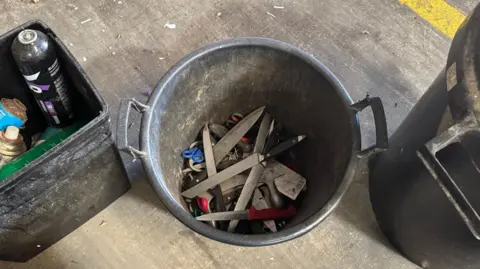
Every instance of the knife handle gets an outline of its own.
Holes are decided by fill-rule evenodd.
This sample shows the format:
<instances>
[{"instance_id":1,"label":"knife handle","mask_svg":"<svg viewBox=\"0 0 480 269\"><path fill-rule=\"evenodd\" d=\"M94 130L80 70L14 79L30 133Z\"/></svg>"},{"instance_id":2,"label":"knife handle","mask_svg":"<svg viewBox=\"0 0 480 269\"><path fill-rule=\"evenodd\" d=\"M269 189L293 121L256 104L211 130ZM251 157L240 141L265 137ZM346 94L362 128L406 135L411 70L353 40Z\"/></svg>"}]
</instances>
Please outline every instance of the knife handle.
<instances>
[{"instance_id":1,"label":"knife handle","mask_svg":"<svg viewBox=\"0 0 480 269\"><path fill-rule=\"evenodd\" d=\"M273 208L258 210L253 207L253 206L249 208L248 215L248 219L251 220L270 220L282 218L289 218L293 217L296 213L296 209L294 206L290 205L287 209L273 209Z\"/></svg>"},{"instance_id":2,"label":"knife handle","mask_svg":"<svg viewBox=\"0 0 480 269\"><path fill-rule=\"evenodd\" d=\"M265 154L266 159L267 158L270 158L280 154L296 145L306 137L305 135L300 135L285 141L272 148L269 152Z\"/></svg>"}]
</instances>

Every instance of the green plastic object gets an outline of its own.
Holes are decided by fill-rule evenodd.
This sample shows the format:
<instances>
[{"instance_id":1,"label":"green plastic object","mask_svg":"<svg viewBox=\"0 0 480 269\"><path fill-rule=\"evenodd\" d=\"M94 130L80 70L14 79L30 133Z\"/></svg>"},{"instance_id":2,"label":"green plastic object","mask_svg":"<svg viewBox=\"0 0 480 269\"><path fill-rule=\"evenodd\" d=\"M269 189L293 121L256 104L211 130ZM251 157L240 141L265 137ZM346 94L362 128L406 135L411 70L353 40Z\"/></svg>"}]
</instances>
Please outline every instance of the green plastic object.
<instances>
[{"instance_id":1,"label":"green plastic object","mask_svg":"<svg viewBox=\"0 0 480 269\"><path fill-rule=\"evenodd\" d=\"M86 123L82 122L77 122L65 128L62 128L62 130L56 134L52 136L39 145L29 150L17 158L12 161L8 163L0 169L0 182L16 172L20 170L33 161L57 145L81 128Z\"/></svg>"}]
</instances>

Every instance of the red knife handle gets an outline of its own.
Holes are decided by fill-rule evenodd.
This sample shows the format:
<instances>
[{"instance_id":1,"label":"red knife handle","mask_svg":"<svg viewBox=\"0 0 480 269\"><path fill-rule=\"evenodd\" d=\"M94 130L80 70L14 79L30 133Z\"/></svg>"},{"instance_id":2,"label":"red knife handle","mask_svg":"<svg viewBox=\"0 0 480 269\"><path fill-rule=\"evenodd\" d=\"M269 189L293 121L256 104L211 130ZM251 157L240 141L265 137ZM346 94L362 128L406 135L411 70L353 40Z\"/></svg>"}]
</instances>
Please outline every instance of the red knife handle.
<instances>
[{"instance_id":1,"label":"red knife handle","mask_svg":"<svg viewBox=\"0 0 480 269\"><path fill-rule=\"evenodd\" d=\"M248 219L251 220L270 220L282 218L289 218L293 217L296 213L296 209L294 206L290 205L287 209L273 209L273 208L258 210L253 207L253 206L249 208L248 215Z\"/></svg>"}]
</instances>

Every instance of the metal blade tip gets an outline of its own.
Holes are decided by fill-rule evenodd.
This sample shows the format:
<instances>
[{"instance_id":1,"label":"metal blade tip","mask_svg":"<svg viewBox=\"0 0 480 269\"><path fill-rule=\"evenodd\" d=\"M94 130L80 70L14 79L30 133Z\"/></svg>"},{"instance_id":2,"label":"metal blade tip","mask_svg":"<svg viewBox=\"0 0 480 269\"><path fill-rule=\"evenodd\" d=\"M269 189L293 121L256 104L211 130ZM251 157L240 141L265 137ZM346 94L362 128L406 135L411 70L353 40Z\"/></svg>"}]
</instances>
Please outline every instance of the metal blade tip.
<instances>
[{"instance_id":1,"label":"metal blade tip","mask_svg":"<svg viewBox=\"0 0 480 269\"><path fill-rule=\"evenodd\" d=\"M254 111L254 112L259 113L263 113L264 109L265 111L266 106L263 106L259 108Z\"/></svg>"},{"instance_id":2,"label":"metal blade tip","mask_svg":"<svg viewBox=\"0 0 480 269\"><path fill-rule=\"evenodd\" d=\"M298 136L297 140L298 138L298 142L299 142L306 138L308 136L304 135L299 135L301 136Z\"/></svg>"},{"instance_id":3,"label":"metal blade tip","mask_svg":"<svg viewBox=\"0 0 480 269\"><path fill-rule=\"evenodd\" d=\"M195 218L200 221L208 221L204 218L201 218L205 216L204 215L202 215Z\"/></svg>"}]
</instances>

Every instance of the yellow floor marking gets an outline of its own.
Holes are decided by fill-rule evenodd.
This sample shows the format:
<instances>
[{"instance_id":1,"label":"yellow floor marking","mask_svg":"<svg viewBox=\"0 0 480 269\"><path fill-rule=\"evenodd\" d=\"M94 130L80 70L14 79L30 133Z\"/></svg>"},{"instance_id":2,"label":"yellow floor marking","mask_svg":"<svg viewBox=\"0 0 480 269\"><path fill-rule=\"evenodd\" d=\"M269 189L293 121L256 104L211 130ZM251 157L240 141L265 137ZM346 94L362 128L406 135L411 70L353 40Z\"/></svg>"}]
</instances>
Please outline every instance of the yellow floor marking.
<instances>
[{"instance_id":1,"label":"yellow floor marking","mask_svg":"<svg viewBox=\"0 0 480 269\"><path fill-rule=\"evenodd\" d=\"M453 38L456 31L465 18L466 16L460 11L454 7L450 5L443 0L399 0L399 2L406 5L421 17L447 36Z\"/></svg>"}]
</instances>

